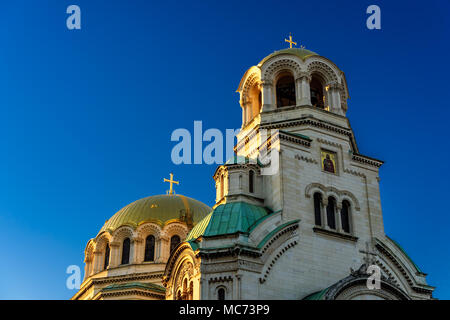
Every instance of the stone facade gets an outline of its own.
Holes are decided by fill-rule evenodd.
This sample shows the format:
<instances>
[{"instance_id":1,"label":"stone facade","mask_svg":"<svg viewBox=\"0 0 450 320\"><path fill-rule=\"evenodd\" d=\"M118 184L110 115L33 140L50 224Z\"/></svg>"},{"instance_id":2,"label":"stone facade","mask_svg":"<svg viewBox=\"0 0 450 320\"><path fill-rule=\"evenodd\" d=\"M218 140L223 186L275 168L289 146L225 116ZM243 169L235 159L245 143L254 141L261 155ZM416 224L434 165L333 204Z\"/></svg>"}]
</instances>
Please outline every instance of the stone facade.
<instances>
[{"instance_id":1,"label":"stone facade","mask_svg":"<svg viewBox=\"0 0 450 320\"><path fill-rule=\"evenodd\" d=\"M215 207L239 201L270 208L272 213L244 232L209 236L201 235L179 246L168 262L163 279L167 300L188 297L196 299L215 299L224 294L224 299L301 299L311 297L322 299L430 299L434 288L426 284L425 275L395 242L385 235L379 189L379 169L384 162L359 154L354 133L346 116L348 91L344 73L331 61L312 52L302 49L289 49L276 52L246 72L239 86L240 103L243 110L242 127L235 150L238 155L235 160L217 168L214 177L217 191ZM295 105L281 107L279 103L282 92L278 85L280 75L291 76L295 90ZM369 266L377 266L381 273L381 289L369 290L365 283L369 275L366 271ZM323 87L323 107L313 106L310 85L314 79ZM324 169L322 155L328 153L334 157L333 173ZM315 214L315 197L320 197L320 224ZM188 296L183 281L194 291ZM327 207L332 208L333 215L329 216ZM274 170L268 174L268 167Z\"/></svg>"}]
</instances>

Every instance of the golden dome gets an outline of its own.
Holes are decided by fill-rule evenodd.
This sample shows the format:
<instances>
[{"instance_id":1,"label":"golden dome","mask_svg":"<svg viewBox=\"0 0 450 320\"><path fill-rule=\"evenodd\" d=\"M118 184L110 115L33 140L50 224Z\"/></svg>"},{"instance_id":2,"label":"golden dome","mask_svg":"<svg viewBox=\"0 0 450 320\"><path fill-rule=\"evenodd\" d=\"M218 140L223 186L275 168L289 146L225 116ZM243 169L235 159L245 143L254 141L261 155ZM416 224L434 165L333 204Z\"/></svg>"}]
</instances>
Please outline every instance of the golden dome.
<instances>
[{"instance_id":1,"label":"golden dome","mask_svg":"<svg viewBox=\"0 0 450 320\"><path fill-rule=\"evenodd\" d=\"M105 223L99 233L106 231L113 232L118 228L125 225L135 228L141 224L148 222L153 222L163 226L168 223L176 221L184 222L188 224L194 225L208 215L212 210L210 207L199 201L185 196L172 194L173 195L156 195L140 199L126 206L120 210L109 219Z\"/></svg>"}]
</instances>

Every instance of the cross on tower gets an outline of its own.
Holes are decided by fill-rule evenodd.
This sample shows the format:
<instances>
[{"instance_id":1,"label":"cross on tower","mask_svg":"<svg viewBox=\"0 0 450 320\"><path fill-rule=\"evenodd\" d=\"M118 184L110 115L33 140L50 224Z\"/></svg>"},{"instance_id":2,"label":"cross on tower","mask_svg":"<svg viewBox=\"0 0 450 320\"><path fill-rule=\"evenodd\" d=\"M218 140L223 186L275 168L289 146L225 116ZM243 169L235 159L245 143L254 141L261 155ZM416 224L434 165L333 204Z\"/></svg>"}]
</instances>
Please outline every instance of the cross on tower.
<instances>
[{"instance_id":1,"label":"cross on tower","mask_svg":"<svg viewBox=\"0 0 450 320\"><path fill-rule=\"evenodd\" d=\"M290 32L289 39L290 40L286 39L285 38L285 42L288 42L290 44L290 48L292 48L293 43L295 45L297 45L297 43L293 41L292 40L292 36Z\"/></svg>"},{"instance_id":2,"label":"cross on tower","mask_svg":"<svg viewBox=\"0 0 450 320\"><path fill-rule=\"evenodd\" d=\"M168 194L170 195L174 193L173 190L173 184L175 184L179 185L179 181L174 181L173 178L173 173L170 173L170 179L168 179L164 178L164 182L169 182L170 184L170 190L169 188Z\"/></svg>"}]
</instances>

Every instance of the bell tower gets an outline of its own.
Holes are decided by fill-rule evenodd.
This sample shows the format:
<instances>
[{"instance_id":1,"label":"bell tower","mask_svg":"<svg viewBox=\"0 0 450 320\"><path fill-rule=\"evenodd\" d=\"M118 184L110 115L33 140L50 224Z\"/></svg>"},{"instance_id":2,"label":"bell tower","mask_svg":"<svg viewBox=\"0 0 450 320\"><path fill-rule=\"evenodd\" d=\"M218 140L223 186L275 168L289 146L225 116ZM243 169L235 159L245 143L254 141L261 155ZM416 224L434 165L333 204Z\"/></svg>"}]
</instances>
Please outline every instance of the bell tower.
<instances>
[{"instance_id":1,"label":"bell tower","mask_svg":"<svg viewBox=\"0 0 450 320\"><path fill-rule=\"evenodd\" d=\"M204 299L345 299L430 299L434 288L427 285L424 273L415 265L398 244L385 234L379 188L379 169L384 161L359 153L354 133L346 116L349 95L345 75L332 61L308 49L291 47L273 53L247 70L240 82L238 89L242 111L242 126L237 138L234 158L217 168L214 177L216 184L216 203L211 214L195 227L169 263L174 268L165 270L166 285L171 289L177 278L176 272L188 257L198 267L199 298ZM372 291L366 286L369 268L380 270L381 288ZM296 43L289 37L289 46Z\"/></svg>"}]
</instances>

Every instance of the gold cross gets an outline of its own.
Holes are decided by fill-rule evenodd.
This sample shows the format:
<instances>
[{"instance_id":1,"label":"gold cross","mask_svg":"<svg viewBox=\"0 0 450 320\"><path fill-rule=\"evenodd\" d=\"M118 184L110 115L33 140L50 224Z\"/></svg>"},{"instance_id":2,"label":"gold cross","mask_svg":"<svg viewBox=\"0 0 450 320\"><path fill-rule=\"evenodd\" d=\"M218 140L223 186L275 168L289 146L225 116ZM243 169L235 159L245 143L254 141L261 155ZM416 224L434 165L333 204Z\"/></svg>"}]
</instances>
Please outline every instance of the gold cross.
<instances>
[{"instance_id":1,"label":"gold cross","mask_svg":"<svg viewBox=\"0 0 450 320\"><path fill-rule=\"evenodd\" d=\"M173 173L170 173L170 179L168 179L164 178L164 182L169 182L170 184L170 189L168 193L171 195L172 193L173 195L173 185L174 183L178 185L179 185L179 181L174 181L173 178Z\"/></svg>"},{"instance_id":2,"label":"gold cross","mask_svg":"<svg viewBox=\"0 0 450 320\"><path fill-rule=\"evenodd\" d=\"M297 45L297 43L293 41L292 40L292 36L290 32L289 39L290 40L286 39L285 38L285 42L288 42L290 44L290 48L292 48L292 44Z\"/></svg>"}]
</instances>

